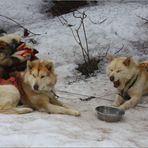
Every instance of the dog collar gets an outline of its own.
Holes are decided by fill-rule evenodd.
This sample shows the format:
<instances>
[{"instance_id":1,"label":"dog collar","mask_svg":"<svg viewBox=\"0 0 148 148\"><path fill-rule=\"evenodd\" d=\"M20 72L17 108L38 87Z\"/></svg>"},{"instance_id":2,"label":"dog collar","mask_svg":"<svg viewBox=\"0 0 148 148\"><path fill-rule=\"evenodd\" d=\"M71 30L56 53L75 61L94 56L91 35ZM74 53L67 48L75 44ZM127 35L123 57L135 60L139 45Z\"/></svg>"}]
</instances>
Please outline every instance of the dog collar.
<instances>
[{"instance_id":1,"label":"dog collar","mask_svg":"<svg viewBox=\"0 0 148 148\"><path fill-rule=\"evenodd\" d=\"M136 75L132 76L132 78L128 81L126 82L125 87L124 89L120 91L119 95L125 100L130 100L131 98L128 93L128 91L136 82L138 78L138 75Z\"/></svg>"}]
</instances>

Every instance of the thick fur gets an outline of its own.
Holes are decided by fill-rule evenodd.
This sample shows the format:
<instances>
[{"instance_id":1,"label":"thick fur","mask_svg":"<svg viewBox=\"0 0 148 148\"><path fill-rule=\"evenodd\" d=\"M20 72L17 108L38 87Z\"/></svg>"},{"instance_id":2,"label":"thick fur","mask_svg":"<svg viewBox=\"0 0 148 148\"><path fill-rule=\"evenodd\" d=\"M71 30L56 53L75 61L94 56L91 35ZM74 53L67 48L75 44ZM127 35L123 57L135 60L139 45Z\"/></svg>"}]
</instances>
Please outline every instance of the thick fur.
<instances>
[{"instance_id":1,"label":"thick fur","mask_svg":"<svg viewBox=\"0 0 148 148\"><path fill-rule=\"evenodd\" d=\"M17 107L18 104L20 100L20 94L18 90L14 85L9 84L7 85L0 85L0 113L9 114L19 114L28 113L34 111L30 108L26 107Z\"/></svg>"},{"instance_id":2,"label":"thick fur","mask_svg":"<svg viewBox=\"0 0 148 148\"><path fill-rule=\"evenodd\" d=\"M13 64L17 63L20 60L15 59L17 58L11 57L10 58L11 53L12 55L16 49L17 45L21 42L21 37L19 35L11 34L7 34L9 35L5 35L1 37L0 38L0 66L4 66L8 67L12 65Z\"/></svg>"},{"instance_id":3,"label":"thick fur","mask_svg":"<svg viewBox=\"0 0 148 148\"><path fill-rule=\"evenodd\" d=\"M35 61L28 61L27 64L27 70L25 71L24 78L24 82L30 85L32 90L36 91L35 87L38 87L37 91L51 91L54 87L56 83L57 79L57 75L55 73L54 66L52 62L37 60L33 60Z\"/></svg>"},{"instance_id":4,"label":"thick fur","mask_svg":"<svg viewBox=\"0 0 148 148\"><path fill-rule=\"evenodd\" d=\"M79 112L66 106L61 102L57 100L53 92L53 90L57 80L57 77L54 71L54 66L52 62L43 61L37 60L33 61L28 61L27 64L27 68L23 75L19 75L17 76L18 84L19 91L21 92L22 100L23 104L32 108L36 110L48 112L46 113L65 114L71 115L78 116L81 114Z\"/></svg>"},{"instance_id":5,"label":"thick fur","mask_svg":"<svg viewBox=\"0 0 148 148\"><path fill-rule=\"evenodd\" d=\"M21 36L20 36L16 34L8 34L0 37L0 41L2 41L10 45L11 44L17 44L21 42Z\"/></svg>"},{"instance_id":6,"label":"thick fur","mask_svg":"<svg viewBox=\"0 0 148 148\"><path fill-rule=\"evenodd\" d=\"M108 55L107 60L108 58L108 63L106 71L108 76L113 83L115 88L117 88L118 94L125 88L127 83L132 77L136 75L137 76L137 80L136 81L131 88L129 88L127 92L128 94L131 98L130 100L126 101L119 95L117 95L115 101L113 102L113 106L118 107L121 109L125 110L130 108L136 106L140 100L142 96L143 95L148 93L148 73L146 68L147 64L147 62L143 62L146 64L140 63L142 64L136 64L134 60L130 57L113 57L112 55Z\"/></svg>"}]
</instances>

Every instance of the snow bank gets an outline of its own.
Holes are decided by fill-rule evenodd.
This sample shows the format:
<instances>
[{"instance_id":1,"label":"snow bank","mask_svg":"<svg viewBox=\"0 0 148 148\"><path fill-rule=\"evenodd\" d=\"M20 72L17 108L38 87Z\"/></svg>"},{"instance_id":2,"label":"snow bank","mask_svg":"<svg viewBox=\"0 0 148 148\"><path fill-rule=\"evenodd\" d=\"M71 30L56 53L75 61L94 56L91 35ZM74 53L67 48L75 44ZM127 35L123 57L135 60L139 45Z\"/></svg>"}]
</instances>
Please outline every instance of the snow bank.
<instances>
[{"instance_id":1,"label":"snow bank","mask_svg":"<svg viewBox=\"0 0 148 148\"><path fill-rule=\"evenodd\" d=\"M108 123L98 120L96 116L95 107L99 105L110 105L114 97L115 90L105 74L97 73L97 75L88 79L82 79L82 76L75 70L77 63L82 61L79 47L75 42L68 28L62 26L57 18L48 19L40 13L40 4L44 2L40 0L14 0L5 1L0 0L0 14L6 15L22 23L33 32L42 34L38 36L31 36L39 43L35 46L39 51L39 57L48 60L52 60L55 64L58 77L58 82L56 87L57 93L62 101L71 106L81 111L81 117L75 117L64 115L51 115L44 113L35 112L30 114L20 115L0 115L0 146L3 147L9 146L14 147L37 147L41 146L70 147L137 147L148 146L147 141L148 134L147 129L148 116L147 103L142 103L137 107L126 112L122 121L117 123ZM88 20L86 20L86 26L90 49L91 54L95 56L102 52L106 51L106 47L110 44L110 52L113 53L124 45L125 50L119 53L123 55L131 55L138 59L147 59L148 55L141 52L137 46L132 44L139 41L142 43L148 40L148 31L147 26L137 15L144 17L148 17L148 4L136 3L110 3L108 2L103 4L89 8L87 13L94 21L98 21L107 18L105 22L99 25L94 25ZM69 22L77 25L78 23L73 19L72 14L63 15ZM82 99L87 96L91 96L94 95L99 97L87 102L80 101L80 97ZM17 28L17 33L22 35L22 30ZM24 40L28 41L28 37Z\"/></svg>"}]
</instances>

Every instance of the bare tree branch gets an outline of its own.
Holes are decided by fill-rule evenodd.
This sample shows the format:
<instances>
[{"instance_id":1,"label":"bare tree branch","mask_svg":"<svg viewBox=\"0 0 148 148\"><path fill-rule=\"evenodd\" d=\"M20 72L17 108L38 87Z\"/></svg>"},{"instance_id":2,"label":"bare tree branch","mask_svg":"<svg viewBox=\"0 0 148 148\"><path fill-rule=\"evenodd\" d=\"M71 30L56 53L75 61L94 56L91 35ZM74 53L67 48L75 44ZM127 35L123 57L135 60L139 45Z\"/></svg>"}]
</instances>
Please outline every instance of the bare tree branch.
<instances>
[{"instance_id":1,"label":"bare tree branch","mask_svg":"<svg viewBox=\"0 0 148 148\"><path fill-rule=\"evenodd\" d=\"M109 45L104 56L105 57L106 57L110 48L110 45Z\"/></svg>"},{"instance_id":2,"label":"bare tree branch","mask_svg":"<svg viewBox=\"0 0 148 148\"><path fill-rule=\"evenodd\" d=\"M0 16L9 20L10 20L18 25L22 28L28 30L28 32L29 32L34 35L41 35L39 34L33 33L33 32L29 30L19 23L11 18L7 16L3 15L0 14Z\"/></svg>"},{"instance_id":3,"label":"bare tree branch","mask_svg":"<svg viewBox=\"0 0 148 148\"><path fill-rule=\"evenodd\" d=\"M124 48L124 44L122 44L122 47L114 53L114 55L118 53Z\"/></svg>"},{"instance_id":4,"label":"bare tree branch","mask_svg":"<svg viewBox=\"0 0 148 148\"><path fill-rule=\"evenodd\" d=\"M64 25L69 28L70 28L70 29L75 40L78 45L80 46L84 61L86 64L90 62L90 58L89 47L88 42L86 29L85 24L85 22L84 22L87 17L88 17L85 12L88 10L81 12L77 10L78 11L73 11L72 13L74 18L79 19L79 24L76 29L74 29L72 24L68 24L70 23L64 18L65 17L61 15L60 17L58 16L57 16L62 25ZM84 39L85 43L82 42L82 37L80 35L81 32L79 31L82 31L84 35ZM99 23L100 24L106 21L108 19L105 19L100 22ZM105 55L106 56L110 47L109 47L106 52ZM92 22L90 18L89 17L90 22ZM93 21L93 24L98 24L98 23L94 23ZM59 12L57 11L56 11L57 13ZM103 55L102 57L104 57ZM86 68L87 70L87 67Z\"/></svg>"},{"instance_id":5,"label":"bare tree branch","mask_svg":"<svg viewBox=\"0 0 148 148\"><path fill-rule=\"evenodd\" d=\"M76 37L72 28L70 28L74 38L77 43L79 44L79 42Z\"/></svg>"},{"instance_id":6,"label":"bare tree branch","mask_svg":"<svg viewBox=\"0 0 148 148\"><path fill-rule=\"evenodd\" d=\"M85 39L86 47L86 51L88 52L86 52L88 59L88 61L90 61L89 52L88 42L85 28L84 23L82 20L82 25Z\"/></svg>"},{"instance_id":7,"label":"bare tree branch","mask_svg":"<svg viewBox=\"0 0 148 148\"><path fill-rule=\"evenodd\" d=\"M101 24L103 23L108 19L106 18L99 22L97 22L91 21L93 20L89 17L88 16L89 21L94 24Z\"/></svg>"},{"instance_id":8,"label":"bare tree branch","mask_svg":"<svg viewBox=\"0 0 148 148\"><path fill-rule=\"evenodd\" d=\"M145 18L137 15L136 16L145 21L146 21L145 24L148 23L148 19Z\"/></svg>"},{"instance_id":9,"label":"bare tree branch","mask_svg":"<svg viewBox=\"0 0 148 148\"><path fill-rule=\"evenodd\" d=\"M78 18L81 19L81 16L76 16L76 14L75 13L76 11L73 11L73 15L75 18ZM78 12L78 11L77 11Z\"/></svg>"},{"instance_id":10,"label":"bare tree branch","mask_svg":"<svg viewBox=\"0 0 148 148\"><path fill-rule=\"evenodd\" d=\"M77 35L79 42L80 48L81 46L83 56L85 63L87 63L86 56L85 55L86 51L82 44L82 42L79 34L79 30L76 30Z\"/></svg>"},{"instance_id":11,"label":"bare tree branch","mask_svg":"<svg viewBox=\"0 0 148 148\"><path fill-rule=\"evenodd\" d=\"M57 16L57 17L63 26L64 25L65 25L64 21L63 23L59 16Z\"/></svg>"}]
</instances>

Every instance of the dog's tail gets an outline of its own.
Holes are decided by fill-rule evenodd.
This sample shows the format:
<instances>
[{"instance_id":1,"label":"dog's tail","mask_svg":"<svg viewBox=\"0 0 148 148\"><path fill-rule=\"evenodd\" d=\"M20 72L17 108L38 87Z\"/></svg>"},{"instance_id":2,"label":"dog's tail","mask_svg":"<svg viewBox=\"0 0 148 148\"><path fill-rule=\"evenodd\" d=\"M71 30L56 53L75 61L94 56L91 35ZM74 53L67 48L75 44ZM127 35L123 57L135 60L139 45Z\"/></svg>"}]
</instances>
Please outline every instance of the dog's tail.
<instances>
[{"instance_id":1,"label":"dog's tail","mask_svg":"<svg viewBox=\"0 0 148 148\"><path fill-rule=\"evenodd\" d=\"M34 110L28 107L14 107L16 108L12 108L0 110L0 113L5 114L22 114L29 113L33 111Z\"/></svg>"}]
</instances>

